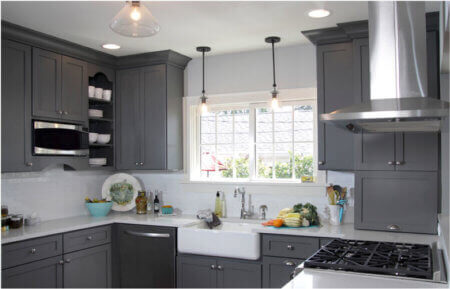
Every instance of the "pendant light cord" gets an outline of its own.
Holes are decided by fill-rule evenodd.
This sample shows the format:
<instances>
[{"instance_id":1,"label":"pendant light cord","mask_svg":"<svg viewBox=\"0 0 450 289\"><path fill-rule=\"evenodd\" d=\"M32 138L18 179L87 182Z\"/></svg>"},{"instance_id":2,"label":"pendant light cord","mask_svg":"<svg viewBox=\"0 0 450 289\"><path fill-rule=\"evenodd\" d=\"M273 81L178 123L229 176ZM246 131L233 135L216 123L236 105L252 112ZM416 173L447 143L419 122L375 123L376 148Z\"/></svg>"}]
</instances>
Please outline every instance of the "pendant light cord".
<instances>
[{"instance_id":1,"label":"pendant light cord","mask_svg":"<svg viewBox=\"0 0 450 289\"><path fill-rule=\"evenodd\" d=\"M275 58L274 45L274 41L272 41L272 51L273 67L273 86L275 89L277 85L276 84L275 68Z\"/></svg>"},{"instance_id":2,"label":"pendant light cord","mask_svg":"<svg viewBox=\"0 0 450 289\"><path fill-rule=\"evenodd\" d=\"M203 51L202 54L202 96L204 96L205 92L204 86L205 80L205 51Z\"/></svg>"}]
</instances>

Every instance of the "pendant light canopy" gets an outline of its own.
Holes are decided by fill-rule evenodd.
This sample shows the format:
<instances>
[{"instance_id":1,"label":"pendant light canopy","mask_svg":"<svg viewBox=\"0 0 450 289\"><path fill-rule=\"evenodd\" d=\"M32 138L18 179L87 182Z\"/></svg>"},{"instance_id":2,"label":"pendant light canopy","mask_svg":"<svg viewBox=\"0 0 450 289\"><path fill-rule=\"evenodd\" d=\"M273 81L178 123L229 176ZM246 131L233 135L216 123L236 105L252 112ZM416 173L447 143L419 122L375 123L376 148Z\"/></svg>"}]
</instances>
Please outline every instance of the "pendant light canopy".
<instances>
[{"instance_id":1,"label":"pendant light canopy","mask_svg":"<svg viewBox=\"0 0 450 289\"><path fill-rule=\"evenodd\" d=\"M275 68L275 51L274 44L280 42L281 38L276 36L273 36L265 38L265 42L267 43L271 43L272 47L272 54L273 74L273 88L271 92L272 96L272 98L271 105L273 109L277 109L279 106L278 99L278 95L279 93L277 89L276 79Z\"/></svg>"},{"instance_id":2,"label":"pendant light canopy","mask_svg":"<svg viewBox=\"0 0 450 289\"><path fill-rule=\"evenodd\" d=\"M110 24L110 28L115 32L123 36L132 37L147 37L152 36L159 32L160 27L156 20L148 9L138 1L126 1L125 7L123 7L119 13L114 17Z\"/></svg>"},{"instance_id":3,"label":"pendant light canopy","mask_svg":"<svg viewBox=\"0 0 450 289\"><path fill-rule=\"evenodd\" d=\"M205 92L205 53L211 51L211 48L206 46L201 46L196 48L196 49L198 52L202 52L202 83L201 102L201 111L202 113L206 113L208 111L207 104L206 105L207 98Z\"/></svg>"}]
</instances>

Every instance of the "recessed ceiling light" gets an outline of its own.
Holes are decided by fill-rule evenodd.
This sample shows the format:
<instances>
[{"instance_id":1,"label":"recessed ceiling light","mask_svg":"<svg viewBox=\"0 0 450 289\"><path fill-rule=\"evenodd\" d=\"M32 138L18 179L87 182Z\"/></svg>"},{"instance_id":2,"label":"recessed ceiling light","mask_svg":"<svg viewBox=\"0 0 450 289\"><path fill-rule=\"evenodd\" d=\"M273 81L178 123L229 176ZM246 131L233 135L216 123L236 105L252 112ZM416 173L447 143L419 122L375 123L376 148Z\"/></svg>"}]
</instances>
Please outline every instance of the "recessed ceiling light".
<instances>
[{"instance_id":1,"label":"recessed ceiling light","mask_svg":"<svg viewBox=\"0 0 450 289\"><path fill-rule=\"evenodd\" d=\"M106 49L110 49L112 50L119 49L120 47L120 45L109 43L107 44L103 44L102 47Z\"/></svg>"},{"instance_id":2,"label":"recessed ceiling light","mask_svg":"<svg viewBox=\"0 0 450 289\"><path fill-rule=\"evenodd\" d=\"M308 12L308 16L312 18L322 18L326 17L330 15L330 11L325 9L316 9Z\"/></svg>"}]
</instances>

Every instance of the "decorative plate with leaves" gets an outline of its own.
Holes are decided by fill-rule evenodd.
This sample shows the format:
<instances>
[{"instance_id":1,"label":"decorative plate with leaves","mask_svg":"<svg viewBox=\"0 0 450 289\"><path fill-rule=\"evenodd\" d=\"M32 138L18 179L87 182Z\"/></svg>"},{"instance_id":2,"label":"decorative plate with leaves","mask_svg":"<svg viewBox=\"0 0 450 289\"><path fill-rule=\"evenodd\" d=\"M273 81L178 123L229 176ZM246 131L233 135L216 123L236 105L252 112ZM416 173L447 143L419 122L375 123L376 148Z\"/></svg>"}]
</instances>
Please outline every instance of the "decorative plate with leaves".
<instances>
[{"instance_id":1,"label":"decorative plate with leaves","mask_svg":"<svg viewBox=\"0 0 450 289\"><path fill-rule=\"evenodd\" d=\"M112 209L116 211L127 211L133 209L135 206L135 200L137 196L138 191L142 189L142 188L137 179L128 174L120 173L119 174L115 174L107 178L102 188L102 194L103 198L110 198L113 203Z\"/></svg>"}]
</instances>

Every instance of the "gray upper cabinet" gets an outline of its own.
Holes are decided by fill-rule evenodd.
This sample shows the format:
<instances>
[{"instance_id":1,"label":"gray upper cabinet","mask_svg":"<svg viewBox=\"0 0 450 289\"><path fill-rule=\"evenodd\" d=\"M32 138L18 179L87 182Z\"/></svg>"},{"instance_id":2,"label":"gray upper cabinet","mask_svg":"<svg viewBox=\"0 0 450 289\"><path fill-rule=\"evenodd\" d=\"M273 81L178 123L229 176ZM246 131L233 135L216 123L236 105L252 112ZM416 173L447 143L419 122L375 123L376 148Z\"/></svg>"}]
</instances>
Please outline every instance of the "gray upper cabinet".
<instances>
[{"instance_id":1,"label":"gray upper cabinet","mask_svg":"<svg viewBox=\"0 0 450 289\"><path fill-rule=\"evenodd\" d=\"M33 116L56 119L60 119L77 122L87 123L87 88L88 84L87 67L86 62L52 52L33 47L33 96Z\"/></svg>"},{"instance_id":2,"label":"gray upper cabinet","mask_svg":"<svg viewBox=\"0 0 450 289\"><path fill-rule=\"evenodd\" d=\"M2 144L1 165L2 172L11 172L30 171L33 164L31 160L31 121L29 121L31 113L31 71L32 67L31 62L31 47L29 46L6 40L2 40L2 70L1 115L2 126L1 127Z\"/></svg>"},{"instance_id":3,"label":"gray upper cabinet","mask_svg":"<svg viewBox=\"0 0 450 289\"><path fill-rule=\"evenodd\" d=\"M63 288L63 275L62 256L58 256L46 259L7 269L2 271L2 287L5 288Z\"/></svg>"},{"instance_id":4,"label":"gray upper cabinet","mask_svg":"<svg viewBox=\"0 0 450 289\"><path fill-rule=\"evenodd\" d=\"M117 104L116 108L117 128L117 169L178 170L183 168L182 159L182 106L183 84L183 70L169 65L161 64L141 68L121 70L117 72Z\"/></svg>"},{"instance_id":5,"label":"gray upper cabinet","mask_svg":"<svg viewBox=\"0 0 450 289\"><path fill-rule=\"evenodd\" d=\"M438 177L436 172L393 172L385 171L381 172L369 171L358 171L355 177L355 228L361 229L421 233L437 234L438 184Z\"/></svg>"},{"instance_id":6,"label":"gray upper cabinet","mask_svg":"<svg viewBox=\"0 0 450 289\"><path fill-rule=\"evenodd\" d=\"M33 48L33 116L38 117L60 118L62 114L61 103L61 64L62 58L60 54L44 50L37 48Z\"/></svg>"},{"instance_id":7,"label":"gray upper cabinet","mask_svg":"<svg viewBox=\"0 0 450 289\"><path fill-rule=\"evenodd\" d=\"M107 245L98 246L64 255L64 288L107 288L111 287L112 278L111 263L111 244L105 244Z\"/></svg>"},{"instance_id":8,"label":"gray upper cabinet","mask_svg":"<svg viewBox=\"0 0 450 289\"><path fill-rule=\"evenodd\" d=\"M318 114L328 113L340 108L354 104L353 87L353 68L352 63L353 51L353 47L351 42L334 44L322 45L317 47L317 65L318 99ZM354 170L353 150L353 133L343 130L331 125L324 124L319 121L318 126L318 152L319 170Z\"/></svg>"},{"instance_id":9,"label":"gray upper cabinet","mask_svg":"<svg viewBox=\"0 0 450 289\"><path fill-rule=\"evenodd\" d=\"M61 109L63 112L62 118L67 120L87 122L88 100L88 86L87 63L83 61L62 55L62 92Z\"/></svg>"}]
</instances>

